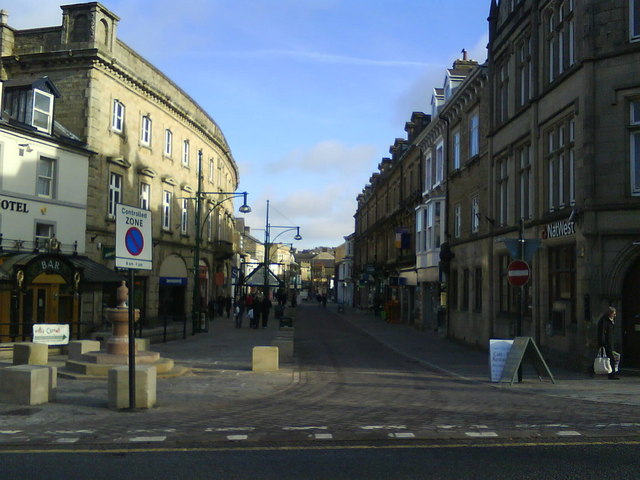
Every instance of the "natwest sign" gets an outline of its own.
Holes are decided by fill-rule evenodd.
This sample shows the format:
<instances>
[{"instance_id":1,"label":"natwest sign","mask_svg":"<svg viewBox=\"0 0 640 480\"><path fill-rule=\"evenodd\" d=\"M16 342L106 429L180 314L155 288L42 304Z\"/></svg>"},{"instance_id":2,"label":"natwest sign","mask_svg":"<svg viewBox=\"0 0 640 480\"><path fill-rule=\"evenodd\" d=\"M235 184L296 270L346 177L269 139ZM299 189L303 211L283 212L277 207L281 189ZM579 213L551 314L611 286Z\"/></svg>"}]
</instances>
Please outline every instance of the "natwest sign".
<instances>
[{"instance_id":1,"label":"natwest sign","mask_svg":"<svg viewBox=\"0 0 640 480\"><path fill-rule=\"evenodd\" d=\"M542 231L541 235L543 239L557 238L562 237L568 236L575 235L575 221L561 220L546 225L546 228Z\"/></svg>"}]
</instances>

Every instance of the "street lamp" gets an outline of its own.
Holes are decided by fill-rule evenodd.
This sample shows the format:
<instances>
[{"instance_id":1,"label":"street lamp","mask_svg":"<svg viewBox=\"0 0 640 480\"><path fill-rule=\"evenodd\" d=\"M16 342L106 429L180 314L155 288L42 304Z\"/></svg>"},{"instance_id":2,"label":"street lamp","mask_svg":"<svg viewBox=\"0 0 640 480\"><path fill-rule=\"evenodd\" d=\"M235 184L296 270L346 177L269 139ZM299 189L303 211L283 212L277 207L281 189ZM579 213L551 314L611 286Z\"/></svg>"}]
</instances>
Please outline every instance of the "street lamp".
<instances>
[{"instance_id":1,"label":"street lamp","mask_svg":"<svg viewBox=\"0 0 640 480\"><path fill-rule=\"evenodd\" d=\"M267 200L265 231L265 241L264 246L265 250L264 259L264 282L263 287L265 298L269 298L269 264L271 263L270 258L270 245L273 243L270 238L272 228L284 229L273 239L275 241L279 236L287 232L295 230L296 234L293 239L297 241L302 239L299 226L292 226L270 225L269 220L269 200Z\"/></svg>"},{"instance_id":2,"label":"street lamp","mask_svg":"<svg viewBox=\"0 0 640 480\"><path fill-rule=\"evenodd\" d=\"M198 314L201 307L199 297L200 289L199 285L200 253L202 237L204 225L207 219L216 208L225 202L234 198L243 197L243 203L239 208L239 212L244 213L248 213L252 211L247 202L247 192L222 192L218 191L208 192L202 190L202 150L198 150L198 185L195 200L196 200L195 217L195 240L193 270L193 288L192 311L192 334L199 330L198 325ZM202 222L202 227L200 220L203 200L208 194L223 195L227 197L217 201L209 208ZM182 336L186 336L186 326Z\"/></svg>"}]
</instances>

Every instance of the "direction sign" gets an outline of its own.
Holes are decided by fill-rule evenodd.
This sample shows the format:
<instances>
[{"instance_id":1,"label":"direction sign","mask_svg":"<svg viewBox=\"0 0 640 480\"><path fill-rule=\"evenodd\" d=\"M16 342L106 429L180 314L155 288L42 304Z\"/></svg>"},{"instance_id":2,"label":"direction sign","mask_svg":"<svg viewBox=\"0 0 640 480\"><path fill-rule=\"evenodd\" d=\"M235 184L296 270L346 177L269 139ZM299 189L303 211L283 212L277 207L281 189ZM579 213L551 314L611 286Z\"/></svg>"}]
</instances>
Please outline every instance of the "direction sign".
<instances>
[{"instance_id":1,"label":"direction sign","mask_svg":"<svg viewBox=\"0 0 640 480\"><path fill-rule=\"evenodd\" d=\"M51 345L64 345L69 343L69 324L34 324L33 327L33 338L32 336L33 343L37 343Z\"/></svg>"},{"instance_id":2,"label":"direction sign","mask_svg":"<svg viewBox=\"0 0 640 480\"><path fill-rule=\"evenodd\" d=\"M528 282L531 273L529 265L525 261L519 260L514 260L508 265L507 279L510 284L514 286L524 286Z\"/></svg>"},{"instance_id":3,"label":"direction sign","mask_svg":"<svg viewBox=\"0 0 640 480\"><path fill-rule=\"evenodd\" d=\"M121 268L148 270L152 270L152 240L151 213L150 211L122 204L116 204L116 233L115 266Z\"/></svg>"}]
</instances>

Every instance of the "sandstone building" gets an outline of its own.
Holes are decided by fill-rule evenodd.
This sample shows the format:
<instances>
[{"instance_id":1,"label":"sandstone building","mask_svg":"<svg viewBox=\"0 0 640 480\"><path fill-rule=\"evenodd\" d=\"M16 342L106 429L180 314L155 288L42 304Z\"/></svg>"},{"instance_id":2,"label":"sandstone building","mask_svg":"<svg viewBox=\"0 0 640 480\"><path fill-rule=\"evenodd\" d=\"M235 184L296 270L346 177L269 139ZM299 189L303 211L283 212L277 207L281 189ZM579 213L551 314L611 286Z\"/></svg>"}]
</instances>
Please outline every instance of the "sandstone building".
<instances>
[{"instance_id":1,"label":"sandstone building","mask_svg":"<svg viewBox=\"0 0 640 480\"><path fill-rule=\"evenodd\" d=\"M414 204L417 214L413 245L418 279L415 310L407 321L423 328L440 329L452 337L487 349L489 338L511 338L516 335L532 336L547 358L582 369L592 363L596 340L595 325L608 304L619 308L616 348L622 353L623 367L640 369L640 308L637 291L640 280L640 114L640 27L640 0L490 0L488 62L471 68L463 81L447 92L447 85L434 91L430 123L419 138L409 142L421 150L422 198ZM398 293L387 287L394 273L377 274L380 262L369 254L385 216L371 214L371 199L384 195L379 178L385 174L381 168L359 198L355 236L355 276L359 278L361 294L374 281L384 302ZM523 287L510 283L509 264L523 257L530 266L529 282ZM386 234L391 236L393 225L387 226Z\"/></svg>"},{"instance_id":2,"label":"sandstone building","mask_svg":"<svg viewBox=\"0 0 640 480\"><path fill-rule=\"evenodd\" d=\"M228 194L214 192L235 192L239 181L239 172L224 136L218 125L189 95L117 37L118 17L98 2L62 6L62 26L17 30L9 26L6 11L0 17L0 79L10 82L47 76L55 85L61 95L56 104L56 118L93 153L88 161L88 194L86 200L86 256L112 270L115 239L115 204L120 203L151 210L153 222L153 270L136 272L135 305L141 309L144 323L157 318L183 319L191 310L193 298L203 306L210 297L230 294L232 266L230 261L234 254L233 203ZM80 316L88 331L101 322L103 307L114 304L114 287L105 283L104 289L82 302ZM200 174L202 180L201 191L211 192L203 202L201 225L202 248L197 272L200 292L193 296L195 225L195 199Z\"/></svg>"}]
</instances>

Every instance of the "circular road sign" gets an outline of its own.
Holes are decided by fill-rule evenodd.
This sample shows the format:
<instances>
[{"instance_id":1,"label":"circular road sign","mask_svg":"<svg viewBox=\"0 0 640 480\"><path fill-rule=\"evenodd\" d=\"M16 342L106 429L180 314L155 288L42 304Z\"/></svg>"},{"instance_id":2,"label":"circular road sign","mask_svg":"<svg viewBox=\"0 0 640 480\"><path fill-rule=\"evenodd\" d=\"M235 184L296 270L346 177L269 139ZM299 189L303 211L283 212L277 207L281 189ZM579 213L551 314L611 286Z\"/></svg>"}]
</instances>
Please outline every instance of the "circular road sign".
<instances>
[{"instance_id":1,"label":"circular road sign","mask_svg":"<svg viewBox=\"0 0 640 480\"><path fill-rule=\"evenodd\" d=\"M531 273L529 265L525 261L519 260L514 260L508 265L507 279L510 284L514 286L524 286L528 281L530 277Z\"/></svg>"},{"instance_id":2,"label":"circular road sign","mask_svg":"<svg viewBox=\"0 0 640 480\"><path fill-rule=\"evenodd\" d=\"M127 230L125 237L125 245L127 250L130 255L134 256L138 256L143 251L144 245L144 238L142 232L136 227L132 227Z\"/></svg>"}]
</instances>

